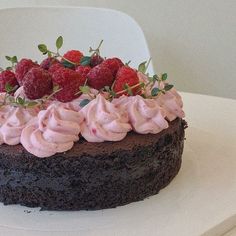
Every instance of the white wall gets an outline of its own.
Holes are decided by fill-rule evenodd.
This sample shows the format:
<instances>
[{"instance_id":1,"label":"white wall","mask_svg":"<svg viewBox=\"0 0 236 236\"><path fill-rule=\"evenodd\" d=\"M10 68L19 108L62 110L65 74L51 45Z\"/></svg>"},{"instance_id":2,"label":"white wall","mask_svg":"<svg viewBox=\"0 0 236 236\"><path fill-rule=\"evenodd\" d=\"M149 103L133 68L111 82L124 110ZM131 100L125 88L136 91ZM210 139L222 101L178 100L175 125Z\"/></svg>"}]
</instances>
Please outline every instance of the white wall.
<instances>
[{"instance_id":1,"label":"white wall","mask_svg":"<svg viewBox=\"0 0 236 236\"><path fill-rule=\"evenodd\" d=\"M135 0L101 0L97 1L93 0L53 0L49 1L43 0L0 0L0 7L13 6L52 5L61 5L90 6L112 8L125 12L132 16L141 26L147 39L151 52L153 58L154 66L157 72L168 72L170 78L179 90L220 96L234 98L236 99L236 0Z\"/></svg>"}]
</instances>

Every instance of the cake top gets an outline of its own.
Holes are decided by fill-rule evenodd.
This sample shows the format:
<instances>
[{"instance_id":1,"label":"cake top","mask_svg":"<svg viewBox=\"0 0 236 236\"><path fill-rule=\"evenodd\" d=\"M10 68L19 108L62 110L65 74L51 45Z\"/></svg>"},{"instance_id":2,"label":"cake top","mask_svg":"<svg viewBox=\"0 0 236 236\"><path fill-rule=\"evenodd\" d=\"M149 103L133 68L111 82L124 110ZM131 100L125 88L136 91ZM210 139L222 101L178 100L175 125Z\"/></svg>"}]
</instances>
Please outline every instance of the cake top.
<instances>
[{"instance_id":1,"label":"cake top","mask_svg":"<svg viewBox=\"0 0 236 236\"><path fill-rule=\"evenodd\" d=\"M47 57L39 64L29 59L23 58L18 62L16 55L12 57L6 56L11 65L0 73L0 144L16 145L21 143L27 151L38 157L49 157L58 152L64 152L70 150L73 146L74 142L78 141L81 136L90 142L118 141L124 139L128 132L132 130L140 134L157 133L168 127L168 122L173 120L177 117L184 117L182 99L173 86L167 82L167 74L156 75L150 75L147 71L150 60L141 63L137 69L131 68L130 62L125 63L117 57L109 58L103 58L100 53L101 41L96 49L89 48L90 56L85 56L80 50L70 50L63 55L59 52L63 44L63 39L60 35L56 41L56 50L52 51L44 44L39 44L38 49Z\"/></svg>"}]
</instances>

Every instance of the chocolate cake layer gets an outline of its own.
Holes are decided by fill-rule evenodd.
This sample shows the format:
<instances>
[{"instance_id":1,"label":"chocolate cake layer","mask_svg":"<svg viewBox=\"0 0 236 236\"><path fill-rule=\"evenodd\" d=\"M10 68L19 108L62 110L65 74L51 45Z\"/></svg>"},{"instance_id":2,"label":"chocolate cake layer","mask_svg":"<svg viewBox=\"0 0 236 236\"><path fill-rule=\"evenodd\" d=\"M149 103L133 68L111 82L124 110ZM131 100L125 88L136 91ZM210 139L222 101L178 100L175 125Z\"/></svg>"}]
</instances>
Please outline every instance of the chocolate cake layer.
<instances>
[{"instance_id":1,"label":"chocolate cake layer","mask_svg":"<svg viewBox=\"0 0 236 236\"><path fill-rule=\"evenodd\" d=\"M121 141L117 142L90 143L82 139L74 145L72 149L65 153L59 153L51 157L45 158L38 158L29 153L20 145L15 146L3 145L0 148L0 201L6 204L19 204L32 207L38 207L49 210L78 210L85 209L90 210L110 208L136 201L142 200L147 197L156 194L169 183L176 175L180 168L184 142L184 130L187 123L183 120L178 118L170 123L170 127L158 134L150 134L142 135L132 132L128 133L127 137Z\"/></svg>"}]
</instances>

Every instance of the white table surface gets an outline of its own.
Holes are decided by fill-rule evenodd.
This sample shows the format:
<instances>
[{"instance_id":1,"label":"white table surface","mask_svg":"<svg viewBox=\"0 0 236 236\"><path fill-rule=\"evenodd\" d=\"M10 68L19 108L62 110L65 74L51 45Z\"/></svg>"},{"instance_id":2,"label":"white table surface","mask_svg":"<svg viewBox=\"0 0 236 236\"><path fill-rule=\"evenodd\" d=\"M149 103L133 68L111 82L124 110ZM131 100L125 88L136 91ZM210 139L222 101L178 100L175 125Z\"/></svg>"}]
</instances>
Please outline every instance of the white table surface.
<instances>
[{"instance_id":1,"label":"white table surface","mask_svg":"<svg viewBox=\"0 0 236 236\"><path fill-rule=\"evenodd\" d=\"M196 94L182 93L185 106L186 116L189 125L183 158L183 164L179 174L168 187L164 189L157 195L143 201L110 210L90 212L56 212L50 213L34 210L30 213L23 213L25 208L12 206L0 206L0 235L15 236L67 235L98 236L121 236L132 235L139 236L144 235L155 236L159 235L164 236L200 236L235 235L235 230L231 228L236 227L236 124L235 120L236 114L236 100L226 99Z\"/></svg>"}]
</instances>

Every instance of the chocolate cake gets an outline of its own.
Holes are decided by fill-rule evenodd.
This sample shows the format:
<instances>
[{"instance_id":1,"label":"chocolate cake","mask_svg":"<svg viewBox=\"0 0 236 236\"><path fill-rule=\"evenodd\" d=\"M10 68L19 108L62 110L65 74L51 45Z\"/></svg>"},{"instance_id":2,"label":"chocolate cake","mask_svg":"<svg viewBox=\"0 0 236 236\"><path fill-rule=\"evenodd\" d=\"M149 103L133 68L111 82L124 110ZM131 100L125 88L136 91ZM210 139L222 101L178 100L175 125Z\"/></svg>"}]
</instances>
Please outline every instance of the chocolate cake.
<instances>
[{"instance_id":1,"label":"chocolate cake","mask_svg":"<svg viewBox=\"0 0 236 236\"><path fill-rule=\"evenodd\" d=\"M66 210L97 209L110 208L141 200L149 196L156 194L169 183L175 177L179 170L181 165L181 159L184 143L184 130L187 124L184 120L177 118L169 124L168 128L157 134L152 134L142 135L131 131L123 140L116 142L91 143L81 139L73 148L65 153L59 153L51 157L41 159L29 153L20 145L12 146L6 145L2 145L0 151L0 201L6 204L19 204L31 207L40 207L46 210Z\"/></svg>"},{"instance_id":2,"label":"chocolate cake","mask_svg":"<svg viewBox=\"0 0 236 236\"><path fill-rule=\"evenodd\" d=\"M185 115L181 96L173 86L167 82L167 73L150 75L147 71L150 60L141 63L137 69L131 67L119 58L103 58L100 54L101 41L96 50L90 47L88 56L78 50L71 50L62 55L59 51L63 43L63 39L60 35L56 41L56 52L50 49L44 44L38 45L38 49L47 57L39 64L28 58L22 58L19 62L16 56L6 58L12 65L0 71L0 201L6 204L19 204L31 207L39 207L45 210L92 210L110 208L141 200L157 193L168 184L176 175L180 168L184 142L186 123L183 119Z\"/></svg>"}]
</instances>

